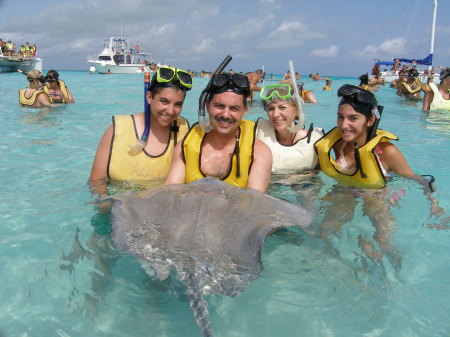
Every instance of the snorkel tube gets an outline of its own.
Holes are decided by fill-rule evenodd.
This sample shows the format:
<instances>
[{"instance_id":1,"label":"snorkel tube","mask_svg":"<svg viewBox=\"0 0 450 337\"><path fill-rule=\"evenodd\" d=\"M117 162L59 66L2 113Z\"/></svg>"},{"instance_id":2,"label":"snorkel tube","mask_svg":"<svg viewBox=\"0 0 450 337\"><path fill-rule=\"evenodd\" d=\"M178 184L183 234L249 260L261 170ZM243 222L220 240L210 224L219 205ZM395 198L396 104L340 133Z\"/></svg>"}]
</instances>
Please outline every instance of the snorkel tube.
<instances>
[{"instance_id":1,"label":"snorkel tube","mask_svg":"<svg viewBox=\"0 0 450 337\"><path fill-rule=\"evenodd\" d=\"M142 151L148 139L149 134L150 130L150 106L147 100L147 94L150 88L150 72L144 72L144 104L145 124L145 128L142 135L140 139L135 142L135 144L130 144L128 145L130 149L132 155L135 155Z\"/></svg>"},{"instance_id":2,"label":"snorkel tube","mask_svg":"<svg viewBox=\"0 0 450 337\"><path fill-rule=\"evenodd\" d=\"M375 137L376 136L376 132L378 128L378 127L384 107L380 105L379 105L372 109L372 113L376 118L376 119L368 135L368 137L367 141L369 141Z\"/></svg>"},{"instance_id":3,"label":"snorkel tube","mask_svg":"<svg viewBox=\"0 0 450 337\"><path fill-rule=\"evenodd\" d=\"M300 95L297 85L295 77L295 73L293 63L291 59L289 62L289 68L291 80L291 82L293 86L294 94L294 98L296 102L298 109L299 116L299 121L297 125L289 129L289 131L293 132L297 132L299 130L303 128L305 121L303 110L303 103L304 103Z\"/></svg>"},{"instance_id":4,"label":"snorkel tube","mask_svg":"<svg viewBox=\"0 0 450 337\"><path fill-rule=\"evenodd\" d=\"M212 78L212 76L210 80L208 83L205 88L202 92L199 99L198 121L203 131L207 133L208 132L212 130L212 128L210 124L209 119L206 119L206 102L209 91L210 85ZM233 58L229 55L228 55L214 72L213 76L221 73L232 59Z\"/></svg>"}]
</instances>

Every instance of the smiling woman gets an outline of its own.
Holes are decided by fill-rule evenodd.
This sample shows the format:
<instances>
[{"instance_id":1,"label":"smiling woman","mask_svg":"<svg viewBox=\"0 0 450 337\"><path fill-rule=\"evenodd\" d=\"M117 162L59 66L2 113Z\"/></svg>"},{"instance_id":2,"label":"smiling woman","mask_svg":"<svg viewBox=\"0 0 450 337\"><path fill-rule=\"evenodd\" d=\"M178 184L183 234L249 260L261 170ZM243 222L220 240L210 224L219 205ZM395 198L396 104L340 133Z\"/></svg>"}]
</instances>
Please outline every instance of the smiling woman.
<instances>
[{"instance_id":1,"label":"smiling woman","mask_svg":"<svg viewBox=\"0 0 450 337\"><path fill-rule=\"evenodd\" d=\"M146 95L145 112L132 115L114 116L112 125L106 131L100 141L91 171L90 180L94 192L104 197L107 193L107 180L119 183L130 183L147 186L160 183L165 179L172 161L172 153L177 141L183 138L189 128L189 124L187 120L179 116L181 111L186 94L192 87L192 78L188 73L176 68L160 67L153 77ZM144 143L136 152L134 144L140 140Z\"/></svg>"}]
</instances>

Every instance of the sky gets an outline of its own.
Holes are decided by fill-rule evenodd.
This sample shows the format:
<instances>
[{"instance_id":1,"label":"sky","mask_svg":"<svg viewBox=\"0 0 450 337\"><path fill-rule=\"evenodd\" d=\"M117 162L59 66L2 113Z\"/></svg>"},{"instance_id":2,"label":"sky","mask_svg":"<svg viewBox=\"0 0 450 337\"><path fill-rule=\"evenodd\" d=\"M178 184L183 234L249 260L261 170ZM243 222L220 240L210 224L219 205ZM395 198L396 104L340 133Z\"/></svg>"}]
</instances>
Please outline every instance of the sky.
<instances>
[{"instance_id":1,"label":"sky","mask_svg":"<svg viewBox=\"0 0 450 337\"><path fill-rule=\"evenodd\" d=\"M229 0L60 0L0 0L0 38L13 41L17 44L36 44L39 57L43 58L43 69L70 70L89 70L88 56L95 57L103 50L103 41L112 36L126 36L134 43L139 43L143 51L151 53L154 61L185 69L213 71L228 54L234 58L227 67L236 71L247 72L262 68L268 73L281 74L288 70L288 61L292 60L296 71L306 75L319 72L322 76L345 76L356 77L371 70L375 59L390 60L395 57L423 59L430 51L433 8L433 0ZM450 0L438 0L433 66L450 66Z\"/></svg>"}]
</instances>

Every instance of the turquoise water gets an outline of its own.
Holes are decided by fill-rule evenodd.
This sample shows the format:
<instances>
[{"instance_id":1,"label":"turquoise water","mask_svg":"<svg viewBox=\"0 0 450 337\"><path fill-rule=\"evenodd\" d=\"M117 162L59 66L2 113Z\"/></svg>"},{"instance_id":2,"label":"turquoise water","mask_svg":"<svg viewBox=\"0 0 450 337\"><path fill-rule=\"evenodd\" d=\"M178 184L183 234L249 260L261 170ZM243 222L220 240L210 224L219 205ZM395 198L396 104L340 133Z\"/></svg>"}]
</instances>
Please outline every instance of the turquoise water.
<instances>
[{"instance_id":1,"label":"turquoise water","mask_svg":"<svg viewBox=\"0 0 450 337\"><path fill-rule=\"evenodd\" d=\"M143 75L90 75L86 72L62 71L60 76L69 86L77 103L53 109L27 109L18 107L18 90L25 86L25 78L19 74L0 74L0 109L3 119L0 128L1 165L0 170L3 192L0 198L0 336L198 336L198 330L181 287L175 280L162 282L149 277L135 257L113 250L108 239L109 215L97 213L87 182L98 141L111 120L111 115L142 112ZM398 206L391 208L396 220L397 231L392 234L391 243L402 257L402 264L397 272L384 257L382 266L366 257L356 241L359 233L370 239L374 230L368 218L363 215L361 201L357 199L354 218L344 224L332 242L336 250L329 250L320 238L294 230L273 235L266 240L263 255L264 270L260 277L234 298L217 295L207 297L212 323L217 336L320 336L335 337L366 336L450 336L450 287L449 230L439 230L426 225L439 223L442 218L429 217L429 204L418 184L395 178L390 187L407 191ZM395 133L401 139L397 144L416 173L435 175L437 190L435 194L443 208L450 211L450 175L448 167L450 149L450 113L422 113L420 104L407 102L387 87L382 87L377 95L380 103L385 106L381 127ZM305 106L307 121L328 130L334 125L337 101L336 90L341 84L358 82L352 78L334 78L332 92L320 91L324 83L305 80L305 88L314 90L320 104ZM191 122L195 122L199 94L207 80L195 78L193 90L188 93L183 113ZM319 228L324 215L318 199L331 189L332 181L320 174L324 184L319 194L309 200L318 214L312 228ZM298 203L298 193L289 186L272 186L270 193ZM257 100L246 116L253 120L265 114Z\"/></svg>"}]
</instances>

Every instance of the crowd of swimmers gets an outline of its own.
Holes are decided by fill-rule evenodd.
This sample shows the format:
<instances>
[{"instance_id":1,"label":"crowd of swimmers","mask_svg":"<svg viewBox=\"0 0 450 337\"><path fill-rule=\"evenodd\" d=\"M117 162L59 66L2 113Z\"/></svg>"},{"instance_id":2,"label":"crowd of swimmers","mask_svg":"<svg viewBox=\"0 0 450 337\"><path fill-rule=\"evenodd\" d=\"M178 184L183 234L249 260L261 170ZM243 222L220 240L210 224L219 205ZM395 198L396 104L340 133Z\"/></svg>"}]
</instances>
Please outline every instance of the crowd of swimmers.
<instances>
[{"instance_id":1,"label":"crowd of swimmers","mask_svg":"<svg viewBox=\"0 0 450 337\"><path fill-rule=\"evenodd\" d=\"M4 56L17 57L36 57L37 53L37 49L35 44L31 45L27 41L24 45L23 43L18 49L15 44L15 43L10 40L4 42L2 38L0 38L0 47L1 51Z\"/></svg>"},{"instance_id":2,"label":"crowd of swimmers","mask_svg":"<svg viewBox=\"0 0 450 337\"><path fill-rule=\"evenodd\" d=\"M396 229L395 220L388 206L396 203L404 191L391 191L387 185L393 173L414 181L421 185L430 203L430 214L440 216L445 213L433 195L433 176L415 174L399 149L393 143L397 138L393 133L377 128L384 108L378 104L374 92L376 87L385 84L376 75L372 82L364 75L359 86L345 84L336 90L340 100L335 112L336 126L327 132L318 127L306 124L302 106L306 99L296 81L296 76L285 75L281 83L260 86L264 73L260 70L244 74L223 71L223 66L212 74L199 99L200 105L198 122L191 126L181 115L185 97L193 87L192 73L175 67L160 66L152 77L147 73L146 102L144 112L128 115L113 116L111 124L101 137L93 163L89 180L94 193L102 197L108 195L108 185L126 182L148 187L163 184L184 184L210 176L242 188L251 188L265 193L275 177L281 181L299 180L294 183L300 196L309 193L304 180L314 179L319 170L337 182L325 198L328 204L320 230L315 233L331 246L332 240L344 222L353 216L357 198L364 200L364 212L371 220L375 229L373 240L362 236L358 238L362 250L371 258L381 263L385 255L397 270L401 264L401 256L390 244L390 237ZM27 74L29 87L20 91L19 100L23 106L51 105L74 102L72 95L56 71L49 71L45 77L35 70ZM244 119L253 91L258 91L267 117L253 121ZM450 67L441 72L441 87L449 89L450 84ZM430 82L431 92L436 94ZM331 86L330 80L325 86Z\"/></svg>"},{"instance_id":3,"label":"crowd of swimmers","mask_svg":"<svg viewBox=\"0 0 450 337\"><path fill-rule=\"evenodd\" d=\"M439 110L450 111L450 68L446 68L439 66L440 73L437 74L434 67L425 70L421 73L417 68L417 63L411 63L411 65L403 64L400 68L397 58L390 72L398 77L391 81L389 86L396 90L396 94L409 100L422 101L422 111L437 111ZM382 75L383 73L379 71L379 68L374 66L372 73L374 75L369 82L367 73L360 76L360 87L372 91L376 91L380 85L385 85ZM437 75L439 79L439 84L434 83Z\"/></svg>"}]
</instances>

